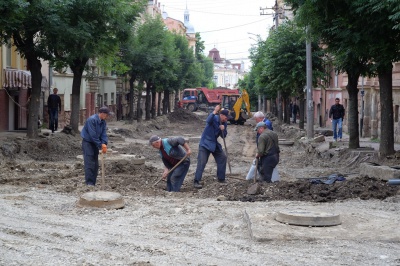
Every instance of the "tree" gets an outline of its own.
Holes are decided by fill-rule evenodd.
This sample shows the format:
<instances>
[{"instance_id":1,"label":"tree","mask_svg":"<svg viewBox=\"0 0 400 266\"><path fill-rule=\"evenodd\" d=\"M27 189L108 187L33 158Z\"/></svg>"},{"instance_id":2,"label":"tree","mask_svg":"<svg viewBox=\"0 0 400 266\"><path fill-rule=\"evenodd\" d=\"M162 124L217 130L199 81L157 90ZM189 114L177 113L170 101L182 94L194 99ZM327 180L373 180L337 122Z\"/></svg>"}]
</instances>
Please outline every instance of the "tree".
<instances>
[{"instance_id":1,"label":"tree","mask_svg":"<svg viewBox=\"0 0 400 266\"><path fill-rule=\"evenodd\" d=\"M48 26L47 22L54 11L54 5L52 1L36 0L0 0L0 31L0 42L7 44L11 41L15 45L18 52L27 60L28 68L31 73L31 80L32 88L30 96L30 100L28 110L28 117L27 134L28 138L34 138L38 137L38 128L37 124L40 104L41 84L42 77L41 70L41 66L40 58L47 60L51 58L51 53L48 52L43 42L42 34L42 30Z\"/></svg>"},{"instance_id":2,"label":"tree","mask_svg":"<svg viewBox=\"0 0 400 266\"><path fill-rule=\"evenodd\" d=\"M72 88L71 126L74 131L78 133L80 105L81 82L86 65L89 59L101 56L113 55L117 53L121 44L128 39L132 31L133 24L138 17L139 13L143 11L144 7L144 1L134 2L123 0L115 0L111 2L107 0L66 0L57 2L57 9L55 14L51 18L48 29L45 33L46 40L50 51L55 55L54 64L63 65L68 65L74 74Z\"/></svg>"},{"instance_id":3,"label":"tree","mask_svg":"<svg viewBox=\"0 0 400 266\"><path fill-rule=\"evenodd\" d=\"M304 93L303 89L306 84L306 62L305 39L305 31L291 22L287 22L282 24L275 30L271 32L268 38L264 42L260 40L258 43L258 48L253 50L253 61L258 78L256 80L259 88L266 88L262 91L269 95L276 95L279 90L284 101L285 111L285 122L289 123L290 114L289 103L289 96L294 95L300 97L300 128L304 128ZM324 72L322 56L323 54L317 43L313 41L312 45L313 49L312 59L313 63L313 84L315 84L324 77ZM255 56L254 52L258 53Z\"/></svg>"},{"instance_id":4,"label":"tree","mask_svg":"<svg viewBox=\"0 0 400 266\"><path fill-rule=\"evenodd\" d=\"M393 110L391 105L392 99L392 84L391 80L392 62L399 60L400 54L399 44L400 38L398 26L399 20L398 12L399 8L398 1L392 0L361 0L355 1L323 0L286 0L297 12L298 22L304 25L310 25L314 36L321 38L322 43L327 46L327 50L335 59L335 65L339 72L347 72L349 77L347 88L349 95L349 108L348 113L350 141L349 148L359 148L358 125L358 92L357 83L360 75L378 75L380 83L381 109L381 136L380 151L381 155L393 154L394 150ZM375 42L376 38L380 42Z\"/></svg>"}]
</instances>

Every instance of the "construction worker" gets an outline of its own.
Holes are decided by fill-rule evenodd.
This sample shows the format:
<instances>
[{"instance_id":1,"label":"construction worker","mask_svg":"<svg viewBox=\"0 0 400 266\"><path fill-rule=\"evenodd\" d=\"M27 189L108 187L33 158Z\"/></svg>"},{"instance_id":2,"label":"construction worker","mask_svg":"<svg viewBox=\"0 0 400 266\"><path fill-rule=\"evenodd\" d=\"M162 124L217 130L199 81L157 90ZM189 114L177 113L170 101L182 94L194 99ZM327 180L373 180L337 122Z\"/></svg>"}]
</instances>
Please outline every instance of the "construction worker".
<instances>
[{"instance_id":1,"label":"construction worker","mask_svg":"<svg viewBox=\"0 0 400 266\"><path fill-rule=\"evenodd\" d=\"M195 174L194 184L194 188L200 189L203 186L200 183L202 176L204 170L208 160L210 154L212 154L217 164L217 174L218 182L225 183L225 178L227 158L226 154L223 152L221 144L217 140L219 136L225 138L227 134L227 121L233 117L229 115L229 111L225 109L220 112L221 107L218 104L213 111L208 117L206 121L206 126L202 134L199 146L197 166ZM219 115L217 115L219 111Z\"/></svg>"},{"instance_id":2,"label":"construction worker","mask_svg":"<svg viewBox=\"0 0 400 266\"><path fill-rule=\"evenodd\" d=\"M106 107L101 107L98 112L98 113L91 116L87 119L83 128L81 132L82 142L82 146L84 161L85 177L85 181L86 185L91 186L95 186L98 173L99 165L98 161L99 149L103 154L107 152L108 137L106 131L107 126L105 121L108 117L111 111Z\"/></svg>"},{"instance_id":3,"label":"construction worker","mask_svg":"<svg viewBox=\"0 0 400 266\"><path fill-rule=\"evenodd\" d=\"M273 131L273 128L272 123L269 119L265 117L264 113L260 111L258 111L253 115L255 119L256 123L263 122L265 123L268 128L268 129ZM256 143L258 143L258 139L260 134L258 132L256 135Z\"/></svg>"},{"instance_id":4,"label":"construction worker","mask_svg":"<svg viewBox=\"0 0 400 266\"><path fill-rule=\"evenodd\" d=\"M159 150L161 158L164 164L165 168L162 177L164 180L166 177L167 185L167 191L172 192L179 192L188 171L190 165L190 161L189 157L191 153L191 149L190 148L183 137L178 137L166 138L162 139L158 136L154 135L149 140L149 144L154 148Z\"/></svg>"},{"instance_id":5,"label":"construction worker","mask_svg":"<svg viewBox=\"0 0 400 266\"><path fill-rule=\"evenodd\" d=\"M274 169L279 162L279 155L280 151L278 143L278 135L274 132L268 129L267 125L263 122L259 122L256 126L254 130L260 135L258 141L256 159L259 159L258 168L261 176L260 180L271 184L272 174Z\"/></svg>"}]
</instances>

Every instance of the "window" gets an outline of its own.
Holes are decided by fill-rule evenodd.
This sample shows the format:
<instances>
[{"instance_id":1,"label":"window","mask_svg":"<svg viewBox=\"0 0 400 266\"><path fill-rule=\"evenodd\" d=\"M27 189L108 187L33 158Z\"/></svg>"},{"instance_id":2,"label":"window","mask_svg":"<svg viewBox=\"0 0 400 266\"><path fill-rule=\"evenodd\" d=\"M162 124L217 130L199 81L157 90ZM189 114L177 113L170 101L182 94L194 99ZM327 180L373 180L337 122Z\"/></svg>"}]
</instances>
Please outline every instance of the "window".
<instances>
[{"instance_id":1,"label":"window","mask_svg":"<svg viewBox=\"0 0 400 266\"><path fill-rule=\"evenodd\" d=\"M111 105L114 105L114 93L111 93Z\"/></svg>"},{"instance_id":2,"label":"window","mask_svg":"<svg viewBox=\"0 0 400 266\"><path fill-rule=\"evenodd\" d=\"M399 105L395 105L394 115L394 119L395 121L393 122L399 122Z\"/></svg>"},{"instance_id":3,"label":"window","mask_svg":"<svg viewBox=\"0 0 400 266\"><path fill-rule=\"evenodd\" d=\"M103 106L107 106L108 100L108 94L106 93L104 93L104 102Z\"/></svg>"}]
</instances>

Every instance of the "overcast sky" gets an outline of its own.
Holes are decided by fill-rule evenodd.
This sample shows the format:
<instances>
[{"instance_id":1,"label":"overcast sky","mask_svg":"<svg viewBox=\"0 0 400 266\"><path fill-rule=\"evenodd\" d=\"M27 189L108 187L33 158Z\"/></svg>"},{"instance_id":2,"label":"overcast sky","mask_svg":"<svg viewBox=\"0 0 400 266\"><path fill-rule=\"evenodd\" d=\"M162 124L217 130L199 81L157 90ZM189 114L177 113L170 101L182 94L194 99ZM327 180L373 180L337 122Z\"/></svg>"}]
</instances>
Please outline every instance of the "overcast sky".
<instances>
[{"instance_id":1,"label":"overcast sky","mask_svg":"<svg viewBox=\"0 0 400 266\"><path fill-rule=\"evenodd\" d=\"M218 1L212 0L158 0L161 5L161 10L167 12L169 17L182 21L184 21L184 12L187 6L190 16L190 23L193 25L196 32L200 32L201 37L205 45L205 54L208 55L208 51L215 47L220 51L221 57L231 60L232 62L245 61L246 67L249 66L248 62L249 49L251 45L256 43L256 35L260 35L264 40L267 36L268 31L274 23L272 15L260 15L260 8L272 8L276 0L222 0ZM271 14L273 10L267 9L263 12Z\"/></svg>"}]
</instances>

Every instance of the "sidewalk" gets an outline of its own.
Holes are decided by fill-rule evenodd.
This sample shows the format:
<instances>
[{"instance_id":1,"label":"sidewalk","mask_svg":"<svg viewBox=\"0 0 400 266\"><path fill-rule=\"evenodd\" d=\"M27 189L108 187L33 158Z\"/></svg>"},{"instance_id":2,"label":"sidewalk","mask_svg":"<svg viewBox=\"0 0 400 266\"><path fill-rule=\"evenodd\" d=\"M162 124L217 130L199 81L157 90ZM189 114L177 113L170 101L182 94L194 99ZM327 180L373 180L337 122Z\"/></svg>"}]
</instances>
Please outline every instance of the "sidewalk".
<instances>
[{"instance_id":1,"label":"sidewalk","mask_svg":"<svg viewBox=\"0 0 400 266\"><path fill-rule=\"evenodd\" d=\"M377 151L379 151L379 147L380 143L379 142L371 141L371 138L369 137L364 137L359 139L361 148L368 147L370 147ZM348 143L349 141L349 135L345 132L342 133L343 139L342 137L342 142ZM325 142L334 142L334 140L333 136L326 136L325 138ZM400 143L394 143L394 147L395 151L400 150ZM319 127L314 129L323 130L333 130L330 128L325 127L323 128Z\"/></svg>"}]
</instances>

